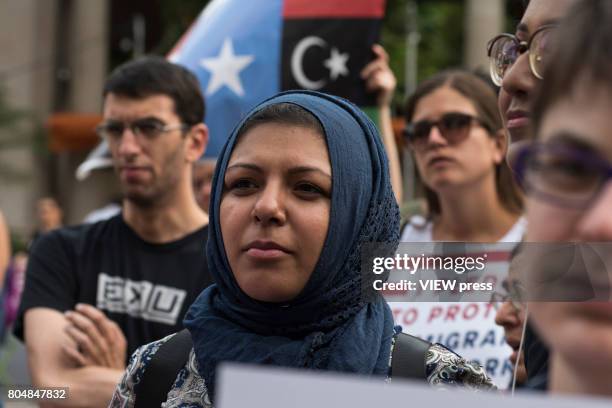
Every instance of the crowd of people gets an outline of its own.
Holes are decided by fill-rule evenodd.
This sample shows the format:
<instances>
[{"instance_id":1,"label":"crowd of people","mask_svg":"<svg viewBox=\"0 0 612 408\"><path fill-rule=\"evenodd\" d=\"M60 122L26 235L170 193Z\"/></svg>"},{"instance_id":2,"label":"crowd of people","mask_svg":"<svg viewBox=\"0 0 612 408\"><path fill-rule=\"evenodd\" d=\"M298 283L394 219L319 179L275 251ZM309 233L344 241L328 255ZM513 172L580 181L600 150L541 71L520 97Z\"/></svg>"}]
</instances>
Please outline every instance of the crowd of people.
<instances>
[{"instance_id":1,"label":"crowd of people","mask_svg":"<svg viewBox=\"0 0 612 408\"><path fill-rule=\"evenodd\" d=\"M119 213L99 222L63 227L61 208L48 197L37 204L41 223L29 248L25 283L13 331L25 343L32 382L37 387L69 387L70 401L52 401L48 404L85 407L214 406L218 364L226 361L366 375L384 381L406 377L438 389L464 388L476 392L502 393L506 387L557 394L612 396L612 299L601 301L548 302L525 295L523 276L537 273L526 253L530 243L612 241L612 118L612 3L608 0L530 0L514 34L499 34L483 50L490 57L492 85L477 74L458 69L440 72L420 84L404 105L406 145L414 160L425 211L401 223L402 184L399 156L391 125L391 102L395 84L385 51L378 45L373 48L374 60L361 71L367 89L378 94L379 127L357 107L344 99L313 91L286 91L258 104L238 123L215 161L202 158L210 136L205 121L205 101L196 77L186 69L158 57L141 58L119 66L106 80L103 96L103 120L96 131L108 145L123 197ZM384 243L381 256L391 256L400 242L439 242L515 243L505 280L492 296L498 312L489 321L504 328L514 372L512 384L494 384L484 367L455 353L447 345L425 341L396 325L389 305L380 292L364 289L360 255L369 243ZM0 213L0 283L9 266L8 230Z\"/></svg>"}]
</instances>

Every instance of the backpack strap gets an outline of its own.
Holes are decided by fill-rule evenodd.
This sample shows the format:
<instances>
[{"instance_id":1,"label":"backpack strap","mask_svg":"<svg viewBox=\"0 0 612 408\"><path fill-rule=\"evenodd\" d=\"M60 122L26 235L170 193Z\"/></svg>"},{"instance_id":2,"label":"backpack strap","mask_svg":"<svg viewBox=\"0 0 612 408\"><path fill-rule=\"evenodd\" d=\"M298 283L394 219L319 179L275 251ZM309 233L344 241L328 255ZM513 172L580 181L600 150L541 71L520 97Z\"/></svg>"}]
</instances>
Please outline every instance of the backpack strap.
<instances>
[{"instance_id":1,"label":"backpack strap","mask_svg":"<svg viewBox=\"0 0 612 408\"><path fill-rule=\"evenodd\" d=\"M168 393L174 383L179 372L186 365L192 346L192 341L190 333L186 328L177 333L160 346L156 353L152 357L137 387L135 387L135 408L154 407L160 407L163 402L167 400Z\"/></svg>"},{"instance_id":2,"label":"backpack strap","mask_svg":"<svg viewBox=\"0 0 612 408\"><path fill-rule=\"evenodd\" d=\"M427 378L426 365L426 361L427 353L432 344L429 342L414 336L409 335L402 332L397 336L393 350L391 365L391 374L392 378L404 378L425 380Z\"/></svg>"},{"instance_id":3,"label":"backpack strap","mask_svg":"<svg viewBox=\"0 0 612 408\"><path fill-rule=\"evenodd\" d=\"M153 356L136 389L135 408L158 407L167 399L167 395L175 381L179 371L184 367L187 362L192 346L191 336L187 329L183 329L163 344ZM399 333L394 346L391 367L392 378L407 378L424 380L426 376L426 360L427 352L432 344L417 337L403 333Z\"/></svg>"}]
</instances>

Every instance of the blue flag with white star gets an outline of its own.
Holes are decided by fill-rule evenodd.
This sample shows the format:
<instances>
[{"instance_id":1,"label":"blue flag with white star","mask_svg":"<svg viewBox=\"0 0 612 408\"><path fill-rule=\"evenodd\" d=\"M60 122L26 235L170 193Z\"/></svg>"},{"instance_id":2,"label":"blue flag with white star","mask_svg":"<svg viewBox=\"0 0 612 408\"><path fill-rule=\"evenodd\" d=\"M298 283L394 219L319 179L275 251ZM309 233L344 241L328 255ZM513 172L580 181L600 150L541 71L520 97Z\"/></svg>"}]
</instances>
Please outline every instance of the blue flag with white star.
<instances>
[{"instance_id":1,"label":"blue flag with white star","mask_svg":"<svg viewBox=\"0 0 612 408\"><path fill-rule=\"evenodd\" d=\"M329 0L325 1L301 0L212 0L167 57L172 61L184 65L196 74L201 84L206 103L206 122L210 130L210 140L205 156L215 158L235 125L253 106L282 90L293 89L314 89L345 97L360 105L367 105L372 101L372 95L367 95L359 73L371 58L371 46L378 40L381 19L384 13L384 0Z\"/></svg>"}]
</instances>

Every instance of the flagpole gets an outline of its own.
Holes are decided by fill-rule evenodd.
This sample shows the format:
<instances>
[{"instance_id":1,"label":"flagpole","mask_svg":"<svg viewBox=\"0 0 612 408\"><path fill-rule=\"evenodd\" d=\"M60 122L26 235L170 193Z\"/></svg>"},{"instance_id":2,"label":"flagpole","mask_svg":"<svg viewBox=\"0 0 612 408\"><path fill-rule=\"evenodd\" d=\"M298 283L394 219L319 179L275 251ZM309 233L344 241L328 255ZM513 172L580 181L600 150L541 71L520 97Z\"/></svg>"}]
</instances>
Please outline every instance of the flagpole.
<instances>
[{"instance_id":1,"label":"flagpole","mask_svg":"<svg viewBox=\"0 0 612 408\"><path fill-rule=\"evenodd\" d=\"M145 54L146 40L146 23L145 18L142 14L138 13L133 16L132 21L133 43L133 58L137 58L142 56Z\"/></svg>"},{"instance_id":2,"label":"flagpole","mask_svg":"<svg viewBox=\"0 0 612 408\"><path fill-rule=\"evenodd\" d=\"M408 0L406 7L406 41L405 74L405 94L407 98L416 88L418 80L418 47L421 37L418 28L418 6L416 0ZM409 201L414 200L416 194L414 165L412 156L405 148L402 153L403 157L403 181L404 201Z\"/></svg>"},{"instance_id":3,"label":"flagpole","mask_svg":"<svg viewBox=\"0 0 612 408\"><path fill-rule=\"evenodd\" d=\"M418 6L415 0L408 0L406 7L406 46L405 69L405 94L408 95L412 93L415 89L417 84L418 54L418 47L420 40L420 34L418 30Z\"/></svg>"}]
</instances>

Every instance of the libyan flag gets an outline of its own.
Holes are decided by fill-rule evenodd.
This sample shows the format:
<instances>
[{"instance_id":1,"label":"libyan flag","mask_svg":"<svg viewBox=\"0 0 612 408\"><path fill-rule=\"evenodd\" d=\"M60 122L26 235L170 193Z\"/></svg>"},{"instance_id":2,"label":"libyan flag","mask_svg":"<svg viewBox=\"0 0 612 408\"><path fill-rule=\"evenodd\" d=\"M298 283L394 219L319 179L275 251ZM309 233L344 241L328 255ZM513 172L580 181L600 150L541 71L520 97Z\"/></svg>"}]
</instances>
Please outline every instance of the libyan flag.
<instances>
[{"instance_id":1,"label":"libyan flag","mask_svg":"<svg viewBox=\"0 0 612 408\"><path fill-rule=\"evenodd\" d=\"M363 80L359 76L361 70L372 58L371 47L379 38L381 20L384 14L385 0L212 0L168 55L169 60L185 66L195 73L201 84L206 103L206 121L211 133L205 157L216 157L225 141L238 121L253 107L263 100L283 90L296 89L312 89L344 97L361 106L373 105L375 96L366 94Z\"/></svg>"}]
</instances>

